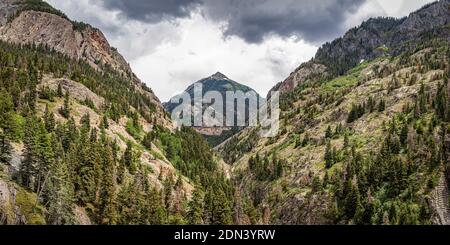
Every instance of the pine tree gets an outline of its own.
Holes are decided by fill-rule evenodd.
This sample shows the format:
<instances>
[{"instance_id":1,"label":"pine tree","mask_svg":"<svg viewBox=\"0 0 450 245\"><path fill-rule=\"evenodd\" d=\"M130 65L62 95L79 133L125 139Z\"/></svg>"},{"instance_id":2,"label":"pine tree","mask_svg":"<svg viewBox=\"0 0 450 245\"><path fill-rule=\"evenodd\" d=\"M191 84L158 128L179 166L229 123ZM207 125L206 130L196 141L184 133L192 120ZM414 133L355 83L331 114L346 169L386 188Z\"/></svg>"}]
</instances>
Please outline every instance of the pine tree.
<instances>
[{"instance_id":1,"label":"pine tree","mask_svg":"<svg viewBox=\"0 0 450 245\"><path fill-rule=\"evenodd\" d=\"M140 190L137 183L135 179L128 183L122 187L120 193L119 191L118 200L119 203L118 208L119 217L118 222L120 224L137 224L137 218L135 217L136 213L136 204L139 197L140 199Z\"/></svg>"},{"instance_id":2,"label":"pine tree","mask_svg":"<svg viewBox=\"0 0 450 245\"><path fill-rule=\"evenodd\" d=\"M334 164L334 158L333 151L331 147L331 142L329 141L328 140L327 145L325 151L325 155L324 157L326 168L331 168Z\"/></svg>"},{"instance_id":3,"label":"pine tree","mask_svg":"<svg viewBox=\"0 0 450 245\"><path fill-rule=\"evenodd\" d=\"M100 128L104 129L108 129L109 128L109 124L107 115L105 113L102 117L102 119L100 124Z\"/></svg>"},{"instance_id":4,"label":"pine tree","mask_svg":"<svg viewBox=\"0 0 450 245\"><path fill-rule=\"evenodd\" d=\"M335 130L334 135L337 136L341 134L343 130L342 129L342 124L340 123L337 125L336 126Z\"/></svg>"},{"instance_id":5,"label":"pine tree","mask_svg":"<svg viewBox=\"0 0 450 245\"><path fill-rule=\"evenodd\" d=\"M51 136L47 131L43 122L39 120L38 126L37 137L37 142L35 150L37 154L36 177L37 182L35 189L38 194L48 195L47 187L49 183L50 175L51 174L50 167L55 164L55 157L52 145Z\"/></svg>"},{"instance_id":6,"label":"pine tree","mask_svg":"<svg viewBox=\"0 0 450 245\"><path fill-rule=\"evenodd\" d=\"M73 200L74 192L72 183L70 180L69 170L66 162L63 155L61 154L63 151L61 143L57 143L56 140L52 140L56 145L56 152L59 152L60 156L58 157L56 161L51 167L51 172L48 195L49 194L48 202L49 204L49 211L48 220L50 224L57 225L74 224L73 204Z\"/></svg>"},{"instance_id":7,"label":"pine tree","mask_svg":"<svg viewBox=\"0 0 450 245\"><path fill-rule=\"evenodd\" d=\"M12 147L9 141L4 134L2 129L0 129L0 163L9 163L11 159L11 155Z\"/></svg>"},{"instance_id":8,"label":"pine tree","mask_svg":"<svg viewBox=\"0 0 450 245\"><path fill-rule=\"evenodd\" d=\"M172 177L168 177L164 180L163 187L164 199L164 203L166 210L171 211L172 203L172 195L174 183L174 181Z\"/></svg>"},{"instance_id":9,"label":"pine tree","mask_svg":"<svg viewBox=\"0 0 450 245\"><path fill-rule=\"evenodd\" d=\"M275 163L274 170L274 176L273 180L277 179L283 176L283 165L284 161L279 160Z\"/></svg>"},{"instance_id":10,"label":"pine tree","mask_svg":"<svg viewBox=\"0 0 450 245\"><path fill-rule=\"evenodd\" d=\"M331 139L333 137L333 133L330 125L328 125L325 135L326 140L327 139Z\"/></svg>"},{"instance_id":11,"label":"pine tree","mask_svg":"<svg viewBox=\"0 0 450 245\"><path fill-rule=\"evenodd\" d=\"M146 201L147 199L148 220L148 224L155 225L159 225L166 224L167 222L167 216L168 218L167 212L162 202L162 198L161 193L155 188L150 188L147 192L147 196Z\"/></svg>"},{"instance_id":12,"label":"pine tree","mask_svg":"<svg viewBox=\"0 0 450 245\"><path fill-rule=\"evenodd\" d=\"M6 129L5 128L9 119L9 115L12 110L13 112L14 106L11 96L10 95L10 94L2 89L0 91L0 128Z\"/></svg>"},{"instance_id":13,"label":"pine tree","mask_svg":"<svg viewBox=\"0 0 450 245\"><path fill-rule=\"evenodd\" d=\"M26 93L26 97L25 97L27 105L30 111L33 112L35 111L37 94L36 89L36 84L32 83L29 83L28 88L28 92Z\"/></svg>"},{"instance_id":14,"label":"pine tree","mask_svg":"<svg viewBox=\"0 0 450 245\"><path fill-rule=\"evenodd\" d=\"M131 174L135 174L137 170L137 165L136 161L138 156L137 155L135 151L133 150L133 146L130 140L127 143L127 147L123 155L123 159L122 161L127 168L128 170Z\"/></svg>"},{"instance_id":15,"label":"pine tree","mask_svg":"<svg viewBox=\"0 0 450 245\"><path fill-rule=\"evenodd\" d=\"M144 182L143 176L141 173L137 173L134 177L134 180L131 187L131 194L128 200L129 211L127 215L128 220L127 224L146 224L146 219L145 214L149 212L149 210L146 210L148 202L145 200L146 196L144 192L143 182Z\"/></svg>"},{"instance_id":16,"label":"pine tree","mask_svg":"<svg viewBox=\"0 0 450 245\"><path fill-rule=\"evenodd\" d=\"M107 224L112 225L117 223L118 216L116 207L117 203L116 182L116 171L113 153L111 146L105 146L103 150L103 177L101 193L100 201L101 203L100 208L101 224Z\"/></svg>"},{"instance_id":17,"label":"pine tree","mask_svg":"<svg viewBox=\"0 0 450 245\"><path fill-rule=\"evenodd\" d=\"M312 191L313 193L320 192L322 189L322 185L323 185L320 180L318 176L314 176L312 182Z\"/></svg>"},{"instance_id":18,"label":"pine tree","mask_svg":"<svg viewBox=\"0 0 450 245\"><path fill-rule=\"evenodd\" d=\"M61 98L64 96L61 83L58 83L57 92L57 96Z\"/></svg>"},{"instance_id":19,"label":"pine tree","mask_svg":"<svg viewBox=\"0 0 450 245\"><path fill-rule=\"evenodd\" d=\"M232 219L232 208L230 204L230 202L226 196L223 190L218 190L215 196L214 195L213 205L213 209L212 216L211 220L213 225L228 225L232 224L233 220Z\"/></svg>"},{"instance_id":20,"label":"pine tree","mask_svg":"<svg viewBox=\"0 0 450 245\"><path fill-rule=\"evenodd\" d=\"M323 183L323 188L326 188L328 185L330 180L329 178L328 171L325 171L325 173L323 181L322 185Z\"/></svg>"},{"instance_id":21,"label":"pine tree","mask_svg":"<svg viewBox=\"0 0 450 245\"><path fill-rule=\"evenodd\" d=\"M407 123L405 123L402 128L400 134L400 142L403 147L406 147L407 143L408 137L409 128Z\"/></svg>"},{"instance_id":22,"label":"pine tree","mask_svg":"<svg viewBox=\"0 0 450 245\"><path fill-rule=\"evenodd\" d=\"M151 150L152 148L152 144L154 137L152 132L148 132L150 133L147 133L144 137L142 141L143 147L144 145L147 149Z\"/></svg>"},{"instance_id":23,"label":"pine tree","mask_svg":"<svg viewBox=\"0 0 450 245\"><path fill-rule=\"evenodd\" d=\"M49 111L49 108L47 104L45 109L44 116L44 121L46 129L49 132L53 132L54 129L56 124L54 115L53 113Z\"/></svg>"},{"instance_id":24,"label":"pine tree","mask_svg":"<svg viewBox=\"0 0 450 245\"><path fill-rule=\"evenodd\" d=\"M98 132L97 128L92 128L90 136L90 139L91 143L96 143L98 138Z\"/></svg>"},{"instance_id":25,"label":"pine tree","mask_svg":"<svg viewBox=\"0 0 450 245\"><path fill-rule=\"evenodd\" d=\"M426 113L426 105L427 101L425 91L425 87L424 83L422 83L420 89L419 94L418 107L419 115L423 115L421 114Z\"/></svg>"},{"instance_id":26,"label":"pine tree","mask_svg":"<svg viewBox=\"0 0 450 245\"><path fill-rule=\"evenodd\" d=\"M345 212L348 218L350 218L350 219L354 217L358 208L361 204L360 200L360 196L357 179L355 175L354 177L350 179L347 182L348 187L348 191L345 197Z\"/></svg>"},{"instance_id":27,"label":"pine tree","mask_svg":"<svg viewBox=\"0 0 450 245\"><path fill-rule=\"evenodd\" d=\"M82 133L79 145L77 145L75 150L71 153L75 162L73 162L75 174L75 191L77 199L80 204L86 204L90 203L93 204L96 200L98 186L101 179L99 176L102 176L101 168L102 164L102 159L101 150L99 150L103 147L98 144L100 143L91 144L86 135Z\"/></svg>"},{"instance_id":28,"label":"pine tree","mask_svg":"<svg viewBox=\"0 0 450 245\"><path fill-rule=\"evenodd\" d=\"M194 190L192 198L188 205L188 211L187 215L188 219L188 223L192 225L199 225L203 224L203 214L204 210L203 205L203 199L201 191L198 188Z\"/></svg>"},{"instance_id":29,"label":"pine tree","mask_svg":"<svg viewBox=\"0 0 450 245\"><path fill-rule=\"evenodd\" d=\"M204 204L203 221L204 223L209 225L212 224L212 218L214 210L214 203L213 203L215 196L211 186L209 186L206 191L205 193L204 200Z\"/></svg>"},{"instance_id":30,"label":"pine tree","mask_svg":"<svg viewBox=\"0 0 450 245\"><path fill-rule=\"evenodd\" d=\"M37 166L36 141L35 132L37 131L35 126L36 124L36 120L34 116L29 116L26 121L25 133L24 142L24 160L20 166L19 173L19 179L21 184L27 188L32 189L34 188L34 177L36 170Z\"/></svg>"},{"instance_id":31,"label":"pine tree","mask_svg":"<svg viewBox=\"0 0 450 245\"><path fill-rule=\"evenodd\" d=\"M349 137L348 133L345 133L344 138L343 150L344 149L346 149L350 146Z\"/></svg>"},{"instance_id":32,"label":"pine tree","mask_svg":"<svg viewBox=\"0 0 450 245\"><path fill-rule=\"evenodd\" d=\"M445 121L448 121L450 116L449 109L447 89L447 86L440 84L437 93L434 103L435 111L439 118Z\"/></svg>"},{"instance_id":33,"label":"pine tree","mask_svg":"<svg viewBox=\"0 0 450 245\"><path fill-rule=\"evenodd\" d=\"M64 102L63 106L59 111L62 116L67 119L70 117L70 100L69 93L67 90L64 97Z\"/></svg>"},{"instance_id":34,"label":"pine tree","mask_svg":"<svg viewBox=\"0 0 450 245\"><path fill-rule=\"evenodd\" d=\"M347 123L350 123L354 122L357 118L357 106L356 106L353 104L350 112L347 119Z\"/></svg>"},{"instance_id":35,"label":"pine tree","mask_svg":"<svg viewBox=\"0 0 450 245\"><path fill-rule=\"evenodd\" d=\"M375 108L375 100L371 97L373 96L369 96L368 103L367 102L368 106L368 110L370 113L374 112Z\"/></svg>"},{"instance_id":36,"label":"pine tree","mask_svg":"<svg viewBox=\"0 0 450 245\"><path fill-rule=\"evenodd\" d=\"M87 130L90 130L90 115L91 114L87 113L83 115L80 120L80 123L83 128Z\"/></svg>"},{"instance_id":37,"label":"pine tree","mask_svg":"<svg viewBox=\"0 0 450 245\"><path fill-rule=\"evenodd\" d=\"M378 112L384 112L386 107L384 99L381 99L378 106Z\"/></svg>"}]
</instances>

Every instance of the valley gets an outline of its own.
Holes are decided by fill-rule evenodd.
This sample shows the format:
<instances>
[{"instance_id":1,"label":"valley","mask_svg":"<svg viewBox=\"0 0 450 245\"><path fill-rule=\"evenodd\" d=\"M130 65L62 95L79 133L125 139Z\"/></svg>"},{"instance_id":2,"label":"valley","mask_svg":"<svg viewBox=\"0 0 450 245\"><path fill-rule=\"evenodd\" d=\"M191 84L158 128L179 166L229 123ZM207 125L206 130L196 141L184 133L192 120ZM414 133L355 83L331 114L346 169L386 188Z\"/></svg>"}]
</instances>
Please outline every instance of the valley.
<instances>
[{"instance_id":1,"label":"valley","mask_svg":"<svg viewBox=\"0 0 450 245\"><path fill-rule=\"evenodd\" d=\"M280 91L280 129L276 137L266 138L260 136L258 127L231 127L202 125L193 127L177 125L171 114L179 104L173 102L161 103L151 88L153 81L141 81L120 53L110 45L100 30L87 24L70 20L65 14L41 0L0 0L0 225L62 225L71 224L94 225L157 225L162 224L237 225L450 225L449 207L450 153L450 0L441 0L427 5L403 18L382 17L369 19L334 41L325 43L311 60L302 64L282 82L275 85L271 91ZM203 95L214 90L223 96L228 92L254 92L261 101L265 100L254 89L234 81L218 72L193 84L186 89L187 96L193 97L195 84L203 85ZM202 112L211 105L204 102L198 110Z\"/></svg>"}]
</instances>

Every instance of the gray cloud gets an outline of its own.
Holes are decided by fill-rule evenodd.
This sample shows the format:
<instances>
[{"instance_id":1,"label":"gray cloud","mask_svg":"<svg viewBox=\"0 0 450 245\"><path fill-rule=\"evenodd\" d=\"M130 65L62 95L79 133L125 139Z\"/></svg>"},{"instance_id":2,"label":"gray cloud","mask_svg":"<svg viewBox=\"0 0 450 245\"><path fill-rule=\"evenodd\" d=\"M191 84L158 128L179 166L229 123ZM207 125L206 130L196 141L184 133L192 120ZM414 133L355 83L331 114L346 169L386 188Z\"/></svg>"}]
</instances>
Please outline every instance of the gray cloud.
<instances>
[{"instance_id":1,"label":"gray cloud","mask_svg":"<svg viewBox=\"0 0 450 245\"><path fill-rule=\"evenodd\" d=\"M119 10L126 18L147 22L158 22L166 19L181 18L189 16L190 12L198 8L208 18L218 21L228 23L224 34L238 36L251 43L260 43L266 35L275 34L282 36L296 35L307 41L317 43L336 37L344 31L344 23L348 14L357 10L367 0L240 0L150 0L146 1L138 0L101 0L102 5L109 9Z\"/></svg>"},{"instance_id":2,"label":"gray cloud","mask_svg":"<svg viewBox=\"0 0 450 245\"><path fill-rule=\"evenodd\" d=\"M151 0L147 1L139 0L100 0L101 5L108 9L120 10L125 17L142 21L157 22L163 19L172 18L181 18L189 16L191 10L200 4L200 0Z\"/></svg>"},{"instance_id":3,"label":"gray cloud","mask_svg":"<svg viewBox=\"0 0 450 245\"><path fill-rule=\"evenodd\" d=\"M328 39L335 37L344 31L344 24L347 14L357 10L366 0L280 0L247 0L243 1L233 0L206 0L204 10L206 15L216 20L224 20L228 21L228 27L225 34L239 36L249 42L256 43L260 43L266 34L277 34L281 36L287 36L296 35L307 41L316 43Z\"/></svg>"},{"instance_id":4,"label":"gray cloud","mask_svg":"<svg viewBox=\"0 0 450 245\"><path fill-rule=\"evenodd\" d=\"M45 0L64 12L72 19L89 23L103 31L112 45L118 48L131 64L136 74L152 88L162 101L166 101L172 96L184 90L190 83L218 71L257 90L260 94L264 94L276 84L286 78L298 65L314 56L318 43L324 40L328 41L341 34L348 28L359 24L368 17L389 15L398 17L406 14L433 0L352 0L213 0L175 1L169 2L165 0L70 0L66 1L56 0ZM229 35L240 36L250 42L258 42L266 35L275 34L286 36L297 34L299 39L271 37L255 45L247 43L235 38L223 38L224 31ZM218 29L217 21L227 23L228 29ZM197 14L189 15L192 11L200 10L202 15ZM302 40L313 41L313 45ZM119 16L114 11L120 11ZM177 19L179 21L164 21Z\"/></svg>"}]
</instances>

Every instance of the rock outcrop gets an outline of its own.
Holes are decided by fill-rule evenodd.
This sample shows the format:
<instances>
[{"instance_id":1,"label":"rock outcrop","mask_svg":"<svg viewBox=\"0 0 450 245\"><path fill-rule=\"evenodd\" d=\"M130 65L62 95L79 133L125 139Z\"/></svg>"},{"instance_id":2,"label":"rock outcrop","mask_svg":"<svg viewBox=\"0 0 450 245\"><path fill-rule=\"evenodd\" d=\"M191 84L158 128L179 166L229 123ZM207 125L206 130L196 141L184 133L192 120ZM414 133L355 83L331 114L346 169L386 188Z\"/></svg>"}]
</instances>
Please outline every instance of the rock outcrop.
<instances>
[{"instance_id":1,"label":"rock outcrop","mask_svg":"<svg viewBox=\"0 0 450 245\"><path fill-rule=\"evenodd\" d=\"M2 25L6 24L10 17L15 14L15 12L19 9L19 5L20 1L16 0L4 0L0 1L0 25Z\"/></svg>"},{"instance_id":2,"label":"rock outcrop","mask_svg":"<svg viewBox=\"0 0 450 245\"><path fill-rule=\"evenodd\" d=\"M440 225L450 225L450 216L449 197L448 181L443 173L439 179L438 185L435 189L431 194L431 206L434 212L433 217L433 223Z\"/></svg>"},{"instance_id":3,"label":"rock outcrop","mask_svg":"<svg viewBox=\"0 0 450 245\"><path fill-rule=\"evenodd\" d=\"M56 15L49 13L33 11L23 11L14 19L0 27L0 39L9 42L21 44L39 44L46 45L74 59L84 59L94 67L98 67L98 64L107 64L120 71L128 74L131 70L125 59L114 49L110 46L102 32L87 25L82 28L77 28L71 21Z\"/></svg>"},{"instance_id":4,"label":"rock outcrop","mask_svg":"<svg viewBox=\"0 0 450 245\"><path fill-rule=\"evenodd\" d=\"M43 207L39 205L36 199L36 195L28 192L22 188L10 182L5 180L0 176L0 225L10 225L33 224L46 224L43 215Z\"/></svg>"},{"instance_id":5,"label":"rock outcrop","mask_svg":"<svg viewBox=\"0 0 450 245\"><path fill-rule=\"evenodd\" d=\"M101 97L94 93L85 86L80 83L67 79L62 78L60 79L55 79L49 76L44 76L41 83L38 86L40 90L47 88L51 90L56 92L60 85L64 92L68 92L72 98L74 98L82 102L88 100L92 101L96 109L100 109L104 106L105 100Z\"/></svg>"},{"instance_id":6,"label":"rock outcrop","mask_svg":"<svg viewBox=\"0 0 450 245\"><path fill-rule=\"evenodd\" d=\"M267 97L270 97L271 91L278 91L284 93L294 90L297 86L309 80L319 79L327 75L326 70L328 69L324 65L316 63L311 61L303 64L292 73L290 75L287 79L280 83L272 89L269 93Z\"/></svg>"}]
</instances>

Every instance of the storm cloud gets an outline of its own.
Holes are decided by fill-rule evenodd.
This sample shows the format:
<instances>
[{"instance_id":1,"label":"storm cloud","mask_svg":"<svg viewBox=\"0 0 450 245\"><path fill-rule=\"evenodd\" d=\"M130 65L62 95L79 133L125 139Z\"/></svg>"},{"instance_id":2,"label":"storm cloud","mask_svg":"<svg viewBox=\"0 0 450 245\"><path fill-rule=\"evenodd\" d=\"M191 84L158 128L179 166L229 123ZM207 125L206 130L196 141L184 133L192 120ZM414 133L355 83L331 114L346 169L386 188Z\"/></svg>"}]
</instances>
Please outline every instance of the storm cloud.
<instances>
[{"instance_id":1,"label":"storm cloud","mask_svg":"<svg viewBox=\"0 0 450 245\"><path fill-rule=\"evenodd\" d=\"M158 22L164 19L179 18L183 18L189 16L192 10L201 3L201 0L153 0L149 1L135 0L102 0L98 2L107 9L119 10L125 17L132 19L149 22Z\"/></svg>"},{"instance_id":2,"label":"storm cloud","mask_svg":"<svg viewBox=\"0 0 450 245\"><path fill-rule=\"evenodd\" d=\"M266 35L273 34L277 34L283 37L295 35L304 40L316 43L335 37L342 33L347 14L357 10L366 0L323 0L319 1L313 0L249 0L245 1L227 0L213 0L209 1L205 1L204 11L209 17L219 21L222 20L228 23L225 34L230 35L236 35L251 43L260 43Z\"/></svg>"},{"instance_id":3,"label":"storm cloud","mask_svg":"<svg viewBox=\"0 0 450 245\"><path fill-rule=\"evenodd\" d=\"M347 16L358 9L367 0L248 0L244 1L240 0L153 0L149 1L133 0L101 0L102 5L106 8L120 11L126 18L142 21L156 22L170 19L187 17L193 11L200 11L205 17L224 24L224 32L226 36L234 35L242 38L249 43L260 43L267 35L274 34L284 37L296 36L309 42L318 43L337 36L343 32L345 28L344 24Z\"/></svg>"}]
</instances>

